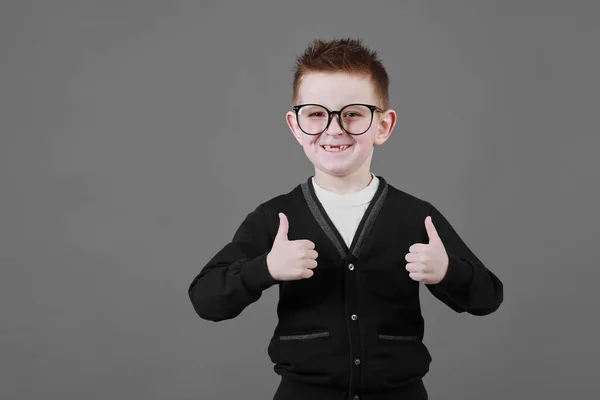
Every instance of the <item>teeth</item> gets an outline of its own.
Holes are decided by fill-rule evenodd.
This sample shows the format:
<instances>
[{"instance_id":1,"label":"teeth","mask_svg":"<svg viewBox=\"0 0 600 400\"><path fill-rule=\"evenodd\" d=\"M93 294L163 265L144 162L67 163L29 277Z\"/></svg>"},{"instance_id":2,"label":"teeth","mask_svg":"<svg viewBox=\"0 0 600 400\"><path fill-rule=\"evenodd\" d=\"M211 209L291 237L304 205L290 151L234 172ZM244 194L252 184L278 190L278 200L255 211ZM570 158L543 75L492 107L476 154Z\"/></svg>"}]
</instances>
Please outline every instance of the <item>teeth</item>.
<instances>
[{"instance_id":1,"label":"teeth","mask_svg":"<svg viewBox=\"0 0 600 400\"><path fill-rule=\"evenodd\" d=\"M337 147L327 146L323 146L327 151L331 151L335 152L336 151L340 151L344 150L348 147L349 147L348 145L344 145L342 146Z\"/></svg>"}]
</instances>

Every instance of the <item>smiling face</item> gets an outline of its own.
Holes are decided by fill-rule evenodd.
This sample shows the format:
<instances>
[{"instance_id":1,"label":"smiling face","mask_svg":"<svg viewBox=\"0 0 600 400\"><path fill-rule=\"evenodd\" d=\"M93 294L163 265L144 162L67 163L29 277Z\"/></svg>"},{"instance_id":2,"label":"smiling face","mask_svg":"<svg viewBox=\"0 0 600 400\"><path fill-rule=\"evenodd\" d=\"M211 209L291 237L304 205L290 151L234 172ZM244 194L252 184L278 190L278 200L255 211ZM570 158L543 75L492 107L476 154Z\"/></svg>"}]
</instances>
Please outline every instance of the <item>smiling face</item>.
<instances>
[{"instance_id":1,"label":"smiling face","mask_svg":"<svg viewBox=\"0 0 600 400\"><path fill-rule=\"evenodd\" d=\"M394 127L396 116L394 110L386 110L382 112L375 111L370 128L363 135L350 135L341 128L337 115L332 116L330 125L325 132L317 135L309 135L303 132L298 125L295 112L290 111L286 115L286 120L297 141L303 148L306 155L315 167L315 175L324 174L340 178L366 175L370 175L370 167L374 146L380 145L386 141ZM302 104L319 104L331 111L338 111L345 105L357 103L367 104L383 107L377 96L372 81L368 75L360 75L337 72L312 72L303 76L302 80L299 86L295 105ZM327 146L346 146L342 149L331 149Z\"/></svg>"}]
</instances>

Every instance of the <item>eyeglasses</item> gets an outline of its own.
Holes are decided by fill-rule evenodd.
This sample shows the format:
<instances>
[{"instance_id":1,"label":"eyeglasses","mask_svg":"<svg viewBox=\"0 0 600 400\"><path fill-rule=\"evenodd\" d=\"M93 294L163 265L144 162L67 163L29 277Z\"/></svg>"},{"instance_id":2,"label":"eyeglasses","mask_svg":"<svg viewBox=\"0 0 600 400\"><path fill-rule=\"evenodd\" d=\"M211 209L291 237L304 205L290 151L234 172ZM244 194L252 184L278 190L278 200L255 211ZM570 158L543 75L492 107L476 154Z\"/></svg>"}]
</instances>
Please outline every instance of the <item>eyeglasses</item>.
<instances>
[{"instance_id":1,"label":"eyeglasses","mask_svg":"<svg viewBox=\"0 0 600 400\"><path fill-rule=\"evenodd\" d=\"M363 134L372 126L373 117L374 111L383 112L382 109L374 105L356 103L347 105L338 111L330 111L322 105L314 104L307 104L297 105L292 108L296 114L298 125L303 132L309 135L317 135L326 131L330 124L332 115L337 114L340 127L346 132L351 135L359 135Z\"/></svg>"}]
</instances>

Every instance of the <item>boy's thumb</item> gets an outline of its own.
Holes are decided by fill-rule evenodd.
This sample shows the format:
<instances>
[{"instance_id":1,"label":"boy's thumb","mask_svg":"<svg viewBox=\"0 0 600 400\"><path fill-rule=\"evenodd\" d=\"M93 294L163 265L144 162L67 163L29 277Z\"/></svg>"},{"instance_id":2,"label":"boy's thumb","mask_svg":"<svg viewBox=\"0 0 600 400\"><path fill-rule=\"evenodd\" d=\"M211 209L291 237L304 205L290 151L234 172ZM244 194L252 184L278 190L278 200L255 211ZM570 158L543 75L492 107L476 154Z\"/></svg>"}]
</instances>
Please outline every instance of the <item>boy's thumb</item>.
<instances>
[{"instance_id":1,"label":"boy's thumb","mask_svg":"<svg viewBox=\"0 0 600 400\"><path fill-rule=\"evenodd\" d=\"M279 223L279 227L276 235L278 239L283 239L287 240L288 231L289 225L287 218L284 213L279 213L279 218L280 222Z\"/></svg>"}]
</instances>

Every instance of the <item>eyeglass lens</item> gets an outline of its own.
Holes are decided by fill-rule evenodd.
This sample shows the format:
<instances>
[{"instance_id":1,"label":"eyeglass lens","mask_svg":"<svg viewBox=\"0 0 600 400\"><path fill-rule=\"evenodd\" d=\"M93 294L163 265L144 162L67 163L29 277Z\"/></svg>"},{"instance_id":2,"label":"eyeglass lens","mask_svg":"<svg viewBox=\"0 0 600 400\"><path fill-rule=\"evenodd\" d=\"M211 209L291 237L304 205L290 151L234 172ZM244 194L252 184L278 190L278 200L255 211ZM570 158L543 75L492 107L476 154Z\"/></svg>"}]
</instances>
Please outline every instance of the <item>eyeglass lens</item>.
<instances>
[{"instance_id":1,"label":"eyeglass lens","mask_svg":"<svg viewBox=\"0 0 600 400\"><path fill-rule=\"evenodd\" d=\"M361 134L367 131L371 125L372 117L372 112L368 107L361 105L351 105L343 109L339 121L343 129L352 134ZM316 105L308 105L300 108L298 112L298 122L301 129L307 133L312 134L317 134L323 132L327 126L328 122L328 111L324 107Z\"/></svg>"}]
</instances>

